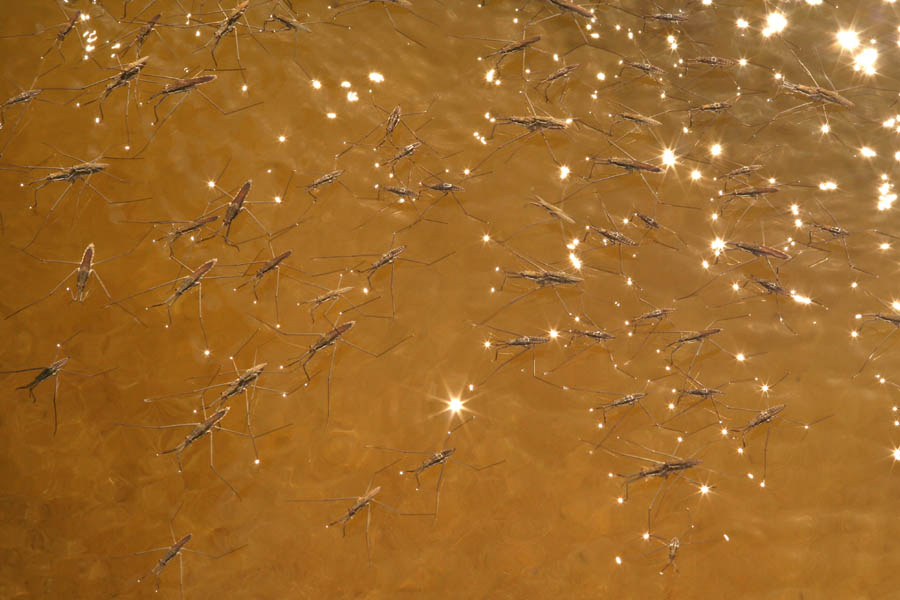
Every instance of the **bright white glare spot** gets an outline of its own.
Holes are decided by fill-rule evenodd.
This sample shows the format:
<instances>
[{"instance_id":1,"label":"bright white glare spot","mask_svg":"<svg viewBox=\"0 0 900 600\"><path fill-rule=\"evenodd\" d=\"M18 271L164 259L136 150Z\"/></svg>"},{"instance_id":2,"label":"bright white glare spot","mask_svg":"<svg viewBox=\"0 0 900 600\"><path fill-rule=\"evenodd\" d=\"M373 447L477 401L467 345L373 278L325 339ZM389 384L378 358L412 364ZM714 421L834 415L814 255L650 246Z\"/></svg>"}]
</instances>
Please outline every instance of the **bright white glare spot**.
<instances>
[{"instance_id":1,"label":"bright white glare spot","mask_svg":"<svg viewBox=\"0 0 900 600\"><path fill-rule=\"evenodd\" d=\"M740 353L736 355L736 360L740 361L738 362L743 362L745 359L746 358L744 354L742 353Z\"/></svg>"},{"instance_id":2,"label":"bright white glare spot","mask_svg":"<svg viewBox=\"0 0 900 600\"><path fill-rule=\"evenodd\" d=\"M709 486L705 485L701 485L700 488L700 490L701 494L705 494L704 495L708 493L710 489Z\"/></svg>"},{"instance_id":3,"label":"bright white glare spot","mask_svg":"<svg viewBox=\"0 0 900 600\"><path fill-rule=\"evenodd\" d=\"M854 62L854 70L862 71L866 74L871 75L875 73L875 63L878 57L878 53L876 49L871 47L863 50L856 55Z\"/></svg>"},{"instance_id":4,"label":"bright white glare spot","mask_svg":"<svg viewBox=\"0 0 900 600\"><path fill-rule=\"evenodd\" d=\"M561 166L560 169L560 179L563 180L567 178L570 172L570 171L569 167L565 166Z\"/></svg>"},{"instance_id":5,"label":"bright white glare spot","mask_svg":"<svg viewBox=\"0 0 900 600\"><path fill-rule=\"evenodd\" d=\"M617 564L620 565L622 564L622 560L620 556L616 556L615 559Z\"/></svg>"},{"instance_id":6,"label":"bright white glare spot","mask_svg":"<svg viewBox=\"0 0 900 600\"><path fill-rule=\"evenodd\" d=\"M347 93L347 98L348 102L354 102L358 101L359 98L357 92L351 91Z\"/></svg>"},{"instance_id":7,"label":"bright white glare spot","mask_svg":"<svg viewBox=\"0 0 900 600\"><path fill-rule=\"evenodd\" d=\"M494 69L490 69L485 75L485 78L488 83L493 82L496 74Z\"/></svg>"},{"instance_id":8,"label":"bright white glare spot","mask_svg":"<svg viewBox=\"0 0 900 600\"><path fill-rule=\"evenodd\" d=\"M877 155L875 151L870 148L866 147L862 147L860 151L863 156L871 158Z\"/></svg>"},{"instance_id":9,"label":"bright white glare spot","mask_svg":"<svg viewBox=\"0 0 900 600\"><path fill-rule=\"evenodd\" d=\"M278 137L278 140L279 142L284 143L286 140L286 136L282 135Z\"/></svg>"},{"instance_id":10,"label":"bright white glare spot","mask_svg":"<svg viewBox=\"0 0 900 600\"><path fill-rule=\"evenodd\" d=\"M575 269L579 269L580 270L582 266L582 262L580 260L575 254L574 252L570 252L569 257L570 261Z\"/></svg>"},{"instance_id":11,"label":"bright white glare spot","mask_svg":"<svg viewBox=\"0 0 900 600\"><path fill-rule=\"evenodd\" d=\"M809 297L803 296L792 292L791 296L794 301L801 304L807 305L811 304L812 301Z\"/></svg>"},{"instance_id":12,"label":"bright white glare spot","mask_svg":"<svg viewBox=\"0 0 900 600\"><path fill-rule=\"evenodd\" d=\"M275 196L274 199L275 203L279 204L282 202L282 198L279 196Z\"/></svg>"},{"instance_id":13,"label":"bright white glare spot","mask_svg":"<svg viewBox=\"0 0 900 600\"><path fill-rule=\"evenodd\" d=\"M739 285L736 281L732 284L732 288L734 291L738 291L739 289Z\"/></svg>"},{"instance_id":14,"label":"bright white glare spot","mask_svg":"<svg viewBox=\"0 0 900 600\"><path fill-rule=\"evenodd\" d=\"M882 211L890 209L893 203L897 198L897 194L892 192L893 185L887 182L878 187L879 197L877 207L878 211Z\"/></svg>"},{"instance_id":15,"label":"bright white glare spot","mask_svg":"<svg viewBox=\"0 0 900 600\"><path fill-rule=\"evenodd\" d=\"M377 83L380 83L384 81L384 76L381 74L377 72L371 72L368 77L370 81Z\"/></svg>"},{"instance_id":16,"label":"bright white glare spot","mask_svg":"<svg viewBox=\"0 0 900 600\"><path fill-rule=\"evenodd\" d=\"M821 132L825 134L829 133L830 131L830 126L827 124L823 124L821 127Z\"/></svg>"},{"instance_id":17,"label":"bright white glare spot","mask_svg":"<svg viewBox=\"0 0 900 600\"><path fill-rule=\"evenodd\" d=\"M490 237L489 234L484 234L482 238L483 242L487 242L490 241Z\"/></svg>"},{"instance_id":18,"label":"bright white glare spot","mask_svg":"<svg viewBox=\"0 0 900 600\"><path fill-rule=\"evenodd\" d=\"M315 89L321 89L322 85L322 83L318 80L312 80L312 85L314 88Z\"/></svg>"},{"instance_id":19,"label":"bright white glare spot","mask_svg":"<svg viewBox=\"0 0 900 600\"><path fill-rule=\"evenodd\" d=\"M462 403L461 399L457 397L453 397L448 404L450 411L454 413L459 413L462 408Z\"/></svg>"},{"instance_id":20,"label":"bright white glare spot","mask_svg":"<svg viewBox=\"0 0 900 600\"><path fill-rule=\"evenodd\" d=\"M491 342L488 340L484 342L484 348L490 348L491 346Z\"/></svg>"},{"instance_id":21,"label":"bright white glare spot","mask_svg":"<svg viewBox=\"0 0 900 600\"><path fill-rule=\"evenodd\" d=\"M214 188L216 184L215 183L214 181L210 180L207 183L207 184L209 188Z\"/></svg>"},{"instance_id":22,"label":"bright white glare spot","mask_svg":"<svg viewBox=\"0 0 900 600\"><path fill-rule=\"evenodd\" d=\"M248 88L247 84L243 84L241 90L242 88L242 92L246 92L248 89Z\"/></svg>"},{"instance_id":23,"label":"bright white glare spot","mask_svg":"<svg viewBox=\"0 0 900 600\"><path fill-rule=\"evenodd\" d=\"M748 21L740 17L737 21L737 27L743 29L748 27L749 25Z\"/></svg>"},{"instance_id":24,"label":"bright white glare spot","mask_svg":"<svg viewBox=\"0 0 900 600\"><path fill-rule=\"evenodd\" d=\"M750 480L754 479L754 475L752 473L748 473L747 475Z\"/></svg>"},{"instance_id":25,"label":"bright white glare spot","mask_svg":"<svg viewBox=\"0 0 900 600\"><path fill-rule=\"evenodd\" d=\"M837 38L838 42L843 49L853 50L859 46L860 42L857 33L851 30L842 30L837 33Z\"/></svg>"},{"instance_id":26,"label":"bright white glare spot","mask_svg":"<svg viewBox=\"0 0 900 600\"><path fill-rule=\"evenodd\" d=\"M711 244L712 249L716 251L722 251L725 247L725 241L722 239L717 237Z\"/></svg>"},{"instance_id":27,"label":"bright white glare spot","mask_svg":"<svg viewBox=\"0 0 900 600\"><path fill-rule=\"evenodd\" d=\"M767 26L762 32L765 37L768 37L774 34L782 32L787 27L787 20L783 14L776 12L769 14L767 18Z\"/></svg>"},{"instance_id":28,"label":"bright white glare spot","mask_svg":"<svg viewBox=\"0 0 900 600\"><path fill-rule=\"evenodd\" d=\"M333 112L329 112L326 116L330 119L335 119L337 115Z\"/></svg>"},{"instance_id":29,"label":"bright white glare spot","mask_svg":"<svg viewBox=\"0 0 900 600\"><path fill-rule=\"evenodd\" d=\"M350 82L345 80L346 81L342 81L340 85L341 87L346 89L351 87L351 83Z\"/></svg>"},{"instance_id":30,"label":"bright white glare spot","mask_svg":"<svg viewBox=\"0 0 900 600\"><path fill-rule=\"evenodd\" d=\"M203 351L205 356L209 356L210 355L210 351L211 350L207 349Z\"/></svg>"},{"instance_id":31,"label":"bright white glare spot","mask_svg":"<svg viewBox=\"0 0 900 600\"><path fill-rule=\"evenodd\" d=\"M713 156L718 156L721 154L722 150L722 146L719 144L715 144L711 147L710 151Z\"/></svg>"},{"instance_id":32,"label":"bright white glare spot","mask_svg":"<svg viewBox=\"0 0 900 600\"><path fill-rule=\"evenodd\" d=\"M601 72L599 72L596 74L596 78L601 81L605 80L607 78L606 77L605 73Z\"/></svg>"},{"instance_id":33,"label":"bright white glare spot","mask_svg":"<svg viewBox=\"0 0 900 600\"><path fill-rule=\"evenodd\" d=\"M900 460L900 448L898 448L893 450L892 454L895 461Z\"/></svg>"},{"instance_id":34,"label":"bright white glare spot","mask_svg":"<svg viewBox=\"0 0 900 600\"><path fill-rule=\"evenodd\" d=\"M702 176L701 171L694 169L691 174L691 178L694 180L699 180Z\"/></svg>"},{"instance_id":35,"label":"bright white glare spot","mask_svg":"<svg viewBox=\"0 0 900 600\"><path fill-rule=\"evenodd\" d=\"M662 156L663 164L667 166L674 166L676 161L674 152L670 149L665 149Z\"/></svg>"},{"instance_id":36,"label":"bright white glare spot","mask_svg":"<svg viewBox=\"0 0 900 600\"><path fill-rule=\"evenodd\" d=\"M879 245L880 249L885 250L890 248L890 244L885 242L884 242Z\"/></svg>"},{"instance_id":37,"label":"bright white glare spot","mask_svg":"<svg viewBox=\"0 0 900 600\"><path fill-rule=\"evenodd\" d=\"M832 191L837 189L837 184L832 181L827 181L819 184L819 188L824 191Z\"/></svg>"}]
</instances>

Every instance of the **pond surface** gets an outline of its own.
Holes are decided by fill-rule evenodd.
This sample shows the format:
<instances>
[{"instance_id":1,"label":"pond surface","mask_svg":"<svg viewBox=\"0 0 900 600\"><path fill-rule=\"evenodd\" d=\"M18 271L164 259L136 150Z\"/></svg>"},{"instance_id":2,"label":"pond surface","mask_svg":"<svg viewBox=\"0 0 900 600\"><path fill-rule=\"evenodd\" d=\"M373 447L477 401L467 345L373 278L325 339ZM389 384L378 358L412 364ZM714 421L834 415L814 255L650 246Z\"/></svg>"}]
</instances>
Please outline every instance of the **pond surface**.
<instances>
[{"instance_id":1,"label":"pond surface","mask_svg":"<svg viewBox=\"0 0 900 600\"><path fill-rule=\"evenodd\" d=\"M0 6L3 119L0 166L2 340L0 363L3 373L0 593L4 598L139 597L163 597L492 597L895 597L900 581L894 563L900 404L897 178L898 16L893 2L676 2L569 5L563 2L288 2L113 1L95 4L38 0ZM93 271L79 294L76 271L91 243ZM140 44L132 43L156 14L155 27ZM170 550L189 533L180 556Z\"/></svg>"}]
</instances>

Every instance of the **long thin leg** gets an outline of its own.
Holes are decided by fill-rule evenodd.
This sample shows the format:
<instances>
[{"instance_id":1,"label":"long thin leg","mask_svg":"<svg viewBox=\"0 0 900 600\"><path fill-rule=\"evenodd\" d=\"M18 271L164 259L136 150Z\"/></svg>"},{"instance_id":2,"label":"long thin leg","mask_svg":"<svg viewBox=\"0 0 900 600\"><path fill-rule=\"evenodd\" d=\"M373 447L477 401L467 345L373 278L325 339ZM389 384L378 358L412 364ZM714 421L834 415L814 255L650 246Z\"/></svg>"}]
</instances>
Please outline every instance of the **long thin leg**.
<instances>
[{"instance_id":1,"label":"long thin leg","mask_svg":"<svg viewBox=\"0 0 900 600\"><path fill-rule=\"evenodd\" d=\"M370 537L369 534L370 525L371 517L371 504L366 506L367 512L367 517L366 522L365 535L367 550L367 556L369 564L371 565Z\"/></svg>"},{"instance_id":2,"label":"long thin leg","mask_svg":"<svg viewBox=\"0 0 900 600\"><path fill-rule=\"evenodd\" d=\"M491 314L480 322L479 321L478 325L484 325L500 312L511 305L525 298L539 290L543 289L543 287L536 287L530 291L510 301L503 305Z\"/></svg>"},{"instance_id":3,"label":"long thin leg","mask_svg":"<svg viewBox=\"0 0 900 600\"><path fill-rule=\"evenodd\" d=\"M394 275L394 269L395 265L392 261L390 268L391 269L390 274L389 290L390 292L392 312L392 318L396 317L395 316L395 301L393 289Z\"/></svg>"},{"instance_id":4,"label":"long thin leg","mask_svg":"<svg viewBox=\"0 0 900 600\"><path fill-rule=\"evenodd\" d=\"M280 282L280 270L276 270L276 274L275 295L274 294L275 301L276 323L280 323L279 309L278 298Z\"/></svg>"},{"instance_id":5,"label":"long thin leg","mask_svg":"<svg viewBox=\"0 0 900 600\"><path fill-rule=\"evenodd\" d=\"M54 423L53 435L55 436L57 432L58 428L57 396L58 392L59 382L59 375L57 375L55 379L55 384L52 402L53 407Z\"/></svg>"},{"instance_id":6,"label":"long thin leg","mask_svg":"<svg viewBox=\"0 0 900 600\"><path fill-rule=\"evenodd\" d=\"M236 490L217 470L214 465L213 452L213 434L211 431L209 435L210 447L210 460L209 464L212 471L216 474L219 479L223 481L239 500L241 500L241 497Z\"/></svg>"},{"instance_id":7,"label":"long thin leg","mask_svg":"<svg viewBox=\"0 0 900 600\"><path fill-rule=\"evenodd\" d=\"M45 300L53 295L71 276L77 272L77 269L73 269L70 273L65 276L49 293L35 301L20 308L6 316L5 319L8 319L25 310Z\"/></svg>"},{"instance_id":8,"label":"long thin leg","mask_svg":"<svg viewBox=\"0 0 900 600\"><path fill-rule=\"evenodd\" d=\"M896 327L893 331L886 336L879 342L868 356L857 372L851 377L854 378L860 375L867 365L875 356L877 352L900 328Z\"/></svg>"},{"instance_id":9,"label":"long thin leg","mask_svg":"<svg viewBox=\"0 0 900 600\"><path fill-rule=\"evenodd\" d=\"M508 359L504 361L488 374L486 378L477 384L479 387L485 383L496 373L502 368L510 362L521 355L529 350L529 348L525 348L520 352L514 355Z\"/></svg>"},{"instance_id":10,"label":"long thin leg","mask_svg":"<svg viewBox=\"0 0 900 600\"><path fill-rule=\"evenodd\" d=\"M336 343L333 348L332 357L330 363L329 370L326 387L326 397L327 407L325 427L327 427L330 416L330 397L331 381L335 360L337 347Z\"/></svg>"},{"instance_id":11,"label":"long thin leg","mask_svg":"<svg viewBox=\"0 0 900 600\"><path fill-rule=\"evenodd\" d=\"M251 408L249 394L245 389L244 393L245 397L246 415L246 423L248 432L251 442L255 458L255 464L259 464L260 460L258 451L252 429L251 422Z\"/></svg>"},{"instance_id":12,"label":"long thin leg","mask_svg":"<svg viewBox=\"0 0 900 600\"><path fill-rule=\"evenodd\" d=\"M143 320L142 322L139 317L129 311L123 306L114 302L112 297L101 278L98 272L92 269L92 273L96 278L101 287L109 300L111 305L114 304L127 313L137 321L144 326Z\"/></svg>"},{"instance_id":13,"label":"long thin leg","mask_svg":"<svg viewBox=\"0 0 900 600\"><path fill-rule=\"evenodd\" d=\"M200 325L203 336L204 337L205 349L209 348L208 340L202 316L202 284L197 284L198 298L198 312Z\"/></svg>"},{"instance_id":14,"label":"long thin leg","mask_svg":"<svg viewBox=\"0 0 900 600\"><path fill-rule=\"evenodd\" d=\"M441 466L435 492L435 502L434 515L433 520L436 521L438 512L439 504L439 499L440 493L444 472L445 463L442 463Z\"/></svg>"},{"instance_id":15,"label":"long thin leg","mask_svg":"<svg viewBox=\"0 0 900 600\"><path fill-rule=\"evenodd\" d=\"M179 578L180 590L181 600L185 600L183 582L183 558L179 552Z\"/></svg>"}]
</instances>

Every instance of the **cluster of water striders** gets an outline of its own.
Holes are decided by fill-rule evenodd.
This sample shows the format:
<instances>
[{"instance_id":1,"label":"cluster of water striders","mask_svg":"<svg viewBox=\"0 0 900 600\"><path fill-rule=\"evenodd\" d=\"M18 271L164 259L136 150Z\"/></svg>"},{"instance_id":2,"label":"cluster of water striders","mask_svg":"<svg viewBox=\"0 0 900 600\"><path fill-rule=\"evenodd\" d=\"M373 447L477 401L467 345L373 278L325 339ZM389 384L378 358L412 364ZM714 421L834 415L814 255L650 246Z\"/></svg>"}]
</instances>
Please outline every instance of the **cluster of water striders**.
<instances>
[{"instance_id":1,"label":"cluster of water striders","mask_svg":"<svg viewBox=\"0 0 900 600\"><path fill-rule=\"evenodd\" d=\"M203 306L248 291L261 311L232 326L245 334L224 368L235 372L215 383L140 400L150 403L189 397L188 423L118 423L114 426L188 432L156 455L174 455L178 470L202 440L210 443L209 467L236 498L240 492L213 464L212 434L225 433L247 439L257 464L271 433L291 431L292 423L257 432L252 423L258 395L318 394L324 401L320 427L330 427L335 370L353 371L353 363L335 364L338 347L390 365L395 351L421 332L404 335L404 297L394 293L394 279L438 271L449 288L474 268L414 236L425 229L448 230L492 253L494 287L466 290L482 301L482 311L453 326L454 334L485 350L483 372L464 388L473 397L499 387L504 377L563 404L579 406L594 433L574 432L602 473L623 486L613 504L631 502L640 487L647 519L633 525L652 551L668 553L659 570L676 570L681 546L714 541L688 538L698 525L690 508L730 474L706 467L719 450L755 457L749 479L764 487L772 456L768 444L786 429L804 431L829 417L781 390L792 384L792 373L747 370L768 349L738 350L744 332L761 325L773 346L791 339L813 344L814 335L796 323L809 319L845 322L817 292L795 290L793 281L809 271L851 279L864 307L853 317L852 337L873 340L847 375L867 375L900 326L900 304L879 297L877 250L887 250L899 236L876 220L895 198L885 175L870 226L846 229L835 216L849 214L833 183L805 165L784 167L791 151L776 138L809 126L849 162L875 153L844 140L854 129L881 128L897 91L854 82L852 90L836 89L818 51L791 43L777 17L754 36L769 39L769 49L739 54L694 39L706 24L728 22L737 9L706 0L661 7L637 2L578 3L556 0L478 7L479 15L494 11L522 35L510 39L450 31L408 0L361 0L311 16L288 0L250 0L196 8L181 1L60 2L61 21L26 33L0 32L0 38L42 39L47 51L26 59L38 73L30 86L1 103L0 169L20 183L2 212L33 214L29 231L5 232L19 260L64 275L50 290L21 289L21 297L3 299L8 327L25 327L25 319L53 313L64 291L93 311L115 311L135 329L165 327L203 340L206 357L219 342L208 337ZM490 130L451 147L443 139L455 118L440 113L443 100L466 91L449 84L441 100L408 99L416 108L368 106L368 125L351 138L326 140L332 167L305 179L291 170L278 197L262 200L238 150L208 186L209 201L177 214L152 214L152 204L121 193L143 168L165 173L163 132L176 139L178 114L194 110L227 129L272 108L270 101L245 98L257 68L245 58L249 47L278 70L303 73L302 94L317 94L317 57L304 52L305 37L347 33L346 20L364 12L374 28L389 28L399 46L430 46L438 36L480 55L447 78L512 93L517 99L483 115ZM294 498L296 502L343 501L349 508L327 526L341 526L376 505L403 516L437 518L444 469L451 461L477 472L509 466L504 456L473 465L456 457L451 434L479 426L461 394L446 400L452 423L437 451L366 445L402 457L368 475L368 486L346 498ZM124 122L124 137L89 161L83 148L55 148L50 159L35 159L28 125L48 110L92 115L88 127ZM131 227L137 242L115 255L90 242L79 257L55 256L53 246L80 236L65 216L94 195L118 215L108 227ZM90 379L109 376L110 365L84 363L66 349L82 330L63 341L47 367L10 366L3 373L35 374L16 387L36 402L51 396L52 433L58 430L57 395L65 403L60 374ZM377 477L399 463L417 482L437 471L432 508L406 513L382 502ZM148 250L176 276L140 290L127 280L104 282L101 265ZM376 231L384 245L364 252L298 257L308 230L327 231L338 241ZM183 44L205 65L180 74L157 65L156 53ZM284 349L279 359L239 368L235 357L264 338ZM545 197L505 174L516 168L544 173L560 197ZM193 535L175 536L172 545L154 550L161 557L148 573L158 582L165 567L189 548ZM328 220L327 206L342 199L359 205L359 223ZM665 517L688 528L677 535L657 534L664 498L683 493L690 498L669 501ZM374 347L353 340L372 323L389 324L387 337ZM669 278L648 279L644 264L672 264ZM685 306L702 306L705 322L681 320ZM307 332L281 327L285 319L306 321ZM847 80L868 74L849 65L842 74ZM89 31L99 22L110 31L106 40ZM195 295L199 318L181 309ZM94 80L76 80L86 67L96 68ZM216 93L227 81L243 94ZM232 261L237 252L256 253L251 261ZM385 78L373 71L368 79L376 88ZM288 349L306 339L303 352Z\"/></svg>"}]
</instances>

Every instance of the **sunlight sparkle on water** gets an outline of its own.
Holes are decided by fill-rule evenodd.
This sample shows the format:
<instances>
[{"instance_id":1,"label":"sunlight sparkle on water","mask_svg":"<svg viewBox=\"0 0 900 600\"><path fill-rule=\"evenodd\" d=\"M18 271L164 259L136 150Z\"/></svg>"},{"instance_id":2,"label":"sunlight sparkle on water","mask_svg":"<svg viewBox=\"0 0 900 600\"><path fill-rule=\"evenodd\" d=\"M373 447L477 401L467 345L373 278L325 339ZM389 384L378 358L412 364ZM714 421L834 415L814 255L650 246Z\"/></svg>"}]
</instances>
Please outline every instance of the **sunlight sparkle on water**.
<instances>
[{"instance_id":1,"label":"sunlight sparkle on water","mask_svg":"<svg viewBox=\"0 0 900 600\"><path fill-rule=\"evenodd\" d=\"M854 70L861 71L867 75L871 75L875 73L875 66L878 56L878 52L874 47L870 47L863 50L857 54L854 60Z\"/></svg>"},{"instance_id":2,"label":"sunlight sparkle on water","mask_svg":"<svg viewBox=\"0 0 900 600\"><path fill-rule=\"evenodd\" d=\"M767 18L767 26L762 32L765 37L769 37L774 34L781 33L786 27L788 23L786 18L783 14L776 12L769 14Z\"/></svg>"},{"instance_id":3,"label":"sunlight sparkle on water","mask_svg":"<svg viewBox=\"0 0 900 600\"><path fill-rule=\"evenodd\" d=\"M857 32L850 30L842 30L837 33L837 39L839 44L843 49L852 50L856 49L860 43Z\"/></svg>"},{"instance_id":4,"label":"sunlight sparkle on water","mask_svg":"<svg viewBox=\"0 0 900 600\"><path fill-rule=\"evenodd\" d=\"M676 162L676 159L674 151L670 149L665 149L662 156L662 160L664 165L669 166L674 166Z\"/></svg>"}]
</instances>

